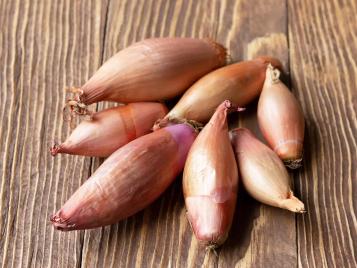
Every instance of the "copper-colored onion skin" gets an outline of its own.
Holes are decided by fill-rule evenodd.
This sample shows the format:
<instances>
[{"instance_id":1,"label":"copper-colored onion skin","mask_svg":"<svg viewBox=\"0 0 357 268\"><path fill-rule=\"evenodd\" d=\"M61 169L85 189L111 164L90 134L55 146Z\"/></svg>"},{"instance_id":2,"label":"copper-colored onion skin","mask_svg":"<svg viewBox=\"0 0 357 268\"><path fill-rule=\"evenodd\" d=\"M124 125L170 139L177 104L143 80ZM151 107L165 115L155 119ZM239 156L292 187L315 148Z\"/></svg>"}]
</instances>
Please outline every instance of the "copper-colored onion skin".
<instances>
[{"instance_id":1,"label":"copper-colored onion skin","mask_svg":"<svg viewBox=\"0 0 357 268\"><path fill-rule=\"evenodd\" d=\"M221 245L226 239L232 223L237 197L238 177L238 172L236 162L231 144L229 139L228 128L226 119L229 102L223 102L217 109L210 121L202 130L192 146L186 161L183 176L183 188L187 212L187 216L197 240L206 246L213 247Z\"/></svg>"},{"instance_id":2,"label":"copper-colored onion skin","mask_svg":"<svg viewBox=\"0 0 357 268\"><path fill-rule=\"evenodd\" d=\"M193 83L202 76L211 71L224 65L226 57L226 50L220 45L209 39L179 38L151 38L134 44L119 52L103 64L100 68L80 89L84 92L80 97L80 101L87 105L100 101L133 102L165 100L176 96L182 93Z\"/></svg>"},{"instance_id":3,"label":"copper-colored onion skin","mask_svg":"<svg viewBox=\"0 0 357 268\"><path fill-rule=\"evenodd\" d=\"M81 122L73 131L66 141L59 145L54 145L50 150L53 157L58 153L64 153L78 155L101 157L106 157L122 146L133 140L150 132L155 121L165 115L168 110L164 104L152 102L141 102L139 103L131 103L127 105L106 109L96 113L92 116L92 120L86 120Z\"/></svg>"},{"instance_id":4,"label":"copper-colored onion skin","mask_svg":"<svg viewBox=\"0 0 357 268\"><path fill-rule=\"evenodd\" d=\"M94 228L115 223L136 213L144 208L158 198L173 181L182 169L189 149L196 137L196 133L193 128L185 124L178 124L146 135L131 142L119 149L110 156L104 162L96 171L72 196L56 214L51 217L51 221L56 229L65 231Z\"/></svg>"},{"instance_id":5,"label":"copper-colored onion skin","mask_svg":"<svg viewBox=\"0 0 357 268\"><path fill-rule=\"evenodd\" d=\"M299 167L302 159L303 149L304 129L305 125L303 111L298 101L292 93L279 79L279 71L275 70L272 66L269 66L266 71L266 78L261 95L259 99L257 112L258 116L258 123L264 137L267 141L272 149L275 151L288 167L293 168Z\"/></svg>"},{"instance_id":6,"label":"copper-colored onion skin","mask_svg":"<svg viewBox=\"0 0 357 268\"><path fill-rule=\"evenodd\" d=\"M304 205L299 199L294 196L290 186L290 180L289 175L281 159L271 149L256 138L248 129L242 128L231 130L232 142L235 152L243 185L249 194L257 200L265 204L281 208L300 213L305 212Z\"/></svg>"},{"instance_id":7,"label":"copper-colored onion skin","mask_svg":"<svg viewBox=\"0 0 357 268\"><path fill-rule=\"evenodd\" d=\"M262 89L264 82L266 69L269 63L278 68L282 68L280 61L274 58L266 57L260 57L253 60L245 61L223 67L212 72L204 76L189 88L184 94L179 101L164 118L156 123L154 129L168 125L170 120L181 119L193 120L201 123L205 123L210 119L218 105L227 99L241 107L245 106L259 95Z\"/></svg>"}]
</instances>

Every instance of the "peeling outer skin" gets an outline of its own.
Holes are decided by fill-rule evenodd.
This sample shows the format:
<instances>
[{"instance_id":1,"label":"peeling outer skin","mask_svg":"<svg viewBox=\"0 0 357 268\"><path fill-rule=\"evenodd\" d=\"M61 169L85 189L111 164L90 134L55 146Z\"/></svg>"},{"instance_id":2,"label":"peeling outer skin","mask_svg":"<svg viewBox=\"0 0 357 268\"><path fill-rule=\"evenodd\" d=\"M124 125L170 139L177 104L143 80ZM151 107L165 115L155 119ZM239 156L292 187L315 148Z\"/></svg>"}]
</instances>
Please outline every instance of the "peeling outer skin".
<instances>
[{"instance_id":1,"label":"peeling outer skin","mask_svg":"<svg viewBox=\"0 0 357 268\"><path fill-rule=\"evenodd\" d=\"M128 142L135 139L135 138L139 136L137 132L138 132L137 123L136 125L133 119L133 113L132 109L129 108L130 109L125 109L122 115L121 116L123 124L123 126L125 130L126 137ZM123 106L128 108L129 106L127 105L128 106ZM126 120L123 119L124 116Z\"/></svg>"}]
</instances>

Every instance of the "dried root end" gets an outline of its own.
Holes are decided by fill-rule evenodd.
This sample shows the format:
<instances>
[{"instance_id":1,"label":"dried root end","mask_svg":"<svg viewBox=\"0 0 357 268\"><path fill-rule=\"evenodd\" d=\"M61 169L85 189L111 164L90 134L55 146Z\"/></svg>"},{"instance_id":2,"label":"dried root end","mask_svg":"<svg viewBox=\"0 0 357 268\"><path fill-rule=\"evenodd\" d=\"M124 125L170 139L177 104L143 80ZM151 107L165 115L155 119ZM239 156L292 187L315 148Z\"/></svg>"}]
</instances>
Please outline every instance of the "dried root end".
<instances>
[{"instance_id":1,"label":"dried root end","mask_svg":"<svg viewBox=\"0 0 357 268\"><path fill-rule=\"evenodd\" d=\"M218 257L217 248L221 245L219 245L215 243L212 243L208 245L205 248L206 252L211 253L212 253L217 257Z\"/></svg>"},{"instance_id":2,"label":"dried root end","mask_svg":"<svg viewBox=\"0 0 357 268\"><path fill-rule=\"evenodd\" d=\"M61 231L70 231L75 229L76 225L74 224L69 223L67 220L65 220L56 214L55 214L50 217L50 221L51 221L55 229Z\"/></svg>"},{"instance_id":3,"label":"dried root end","mask_svg":"<svg viewBox=\"0 0 357 268\"><path fill-rule=\"evenodd\" d=\"M88 109L87 105L83 104L82 102L70 99L71 100L67 100L65 107L63 109L63 120L67 122L70 122L71 128L75 128L75 120L77 116L83 117L84 116L88 116L91 120L94 113Z\"/></svg>"},{"instance_id":4,"label":"dried root end","mask_svg":"<svg viewBox=\"0 0 357 268\"><path fill-rule=\"evenodd\" d=\"M154 125L152 129L154 131L171 125L182 124L186 124L193 128L197 133L203 128L203 124L198 122L194 120L182 119L183 118L169 117L171 116L161 119L157 120Z\"/></svg>"},{"instance_id":5,"label":"dried root end","mask_svg":"<svg viewBox=\"0 0 357 268\"><path fill-rule=\"evenodd\" d=\"M78 116L88 116L92 119L93 112L89 110L88 109L87 105L81 101L81 98L83 94L83 90L79 88L75 87L69 87L64 90L74 95L74 96L67 100L64 108L63 109L63 117L64 121L67 121L71 123L71 124L72 129L74 126L74 119Z\"/></svg>"},{"instance_id":6,"label":"dried root end","mask_svg":"<svg viewBox=\"0 0 357 268\"><path fill-rule=\"evenodd\" d=\"M52 156L56 156L61 149L61 147L55 140L52 146L49 150Z\"/></svg>"},{"instance_id":7,"label":"dried root end","mask_svg":"<svg viewBox=\"0 0 357 268\"><path fill-rule=\"evenodd\" d=\"M293 170L296 169L300 168L302 165L302 158L298 158L300 159L293 159L295 160L290 159L286 160L283 160L285 166Z\"/></svg>"}]
</instances>

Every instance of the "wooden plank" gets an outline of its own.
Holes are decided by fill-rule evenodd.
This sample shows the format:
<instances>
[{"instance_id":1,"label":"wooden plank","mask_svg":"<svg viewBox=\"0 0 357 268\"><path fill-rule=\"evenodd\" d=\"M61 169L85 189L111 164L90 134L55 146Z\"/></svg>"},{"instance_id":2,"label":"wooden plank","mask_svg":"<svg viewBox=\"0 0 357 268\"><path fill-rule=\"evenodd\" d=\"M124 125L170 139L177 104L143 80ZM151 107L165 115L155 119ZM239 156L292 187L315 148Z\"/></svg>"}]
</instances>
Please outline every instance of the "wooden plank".
<instances>
[{"instance_id":1,"label":"wooden plank","mask_svg":"<svg viewBox=\"0 0 357 268\"><path fill-rule=\"evenodd\" d=\"M81 85L100 64L106 1L15 1L0 1L0 19L1 23L0 44L0 120L1 124L0 139L0 267L74 267L80 265L83 236L84 232L63 233L55 231L49 223L49 215L60 207L79 186L88 175L89 159L70 156L59 156L53 159L48 152L48 148L54 138L64 139L70 131L67 124L62 122L62 109L65 98L63 89L65 85Z\"/></svg>"},{"instance_id":2,"label":"wooden plank","mask_svg":"<svg viewBox=\"0 0 357 268\"><path fill-rule=\"evenodd\" d=\"M304 167L302 172L297 177L297 188L307 207L308 213L297 221L299 260L299 267L357 267L357 200L356 196L357 188L357 139L357 122L356 118L357 102L357 49L356 45L357 37L357 1L306 1L289 1L289 35L291 70L292 81L294 92L302 103L306 119L307 132L306 139Z\"/></svg>"},{"instance_id":3,"label":"wooden plank","mask_svg":"<svg viewBox=\"0 0 357 268\"><path fill-rule=\"evenodd\" d=\"M238 199L238 208L236 214L237 227L232 230L232 239L227 241L231 248L218 262L220 267L230 267L234 265L240 267L295 267L297 262L295 217L293 213L284 210L263 205L249 197L241 187L241 195ZM233 12L234 16L228 24L233 26L228 31L226 42L231 48L233 59L249 59L264 55L268 55L276 57L282 61L285 72L289 73L288 63L287 16L286 1L237 1ZM255 134L263 140L257 125L256 112L256 102L249 106L247 111L240 116L240 125L250 128Z\"/></svg>"},{"instance_id":4,"label":"wooden plank","mask_svg":"<svg viewBox=\"0 0 357 268\"><path fill-rule=\"evenodd\" d=\"M116 225L94 230L86 231L82 259L82 267L198 267L202 266L237 267L292 267L297 265L295 230L295 216L289 212L261 205L250 198L244 191L240 191L239 202L232 233L226 244L219 250L217 256L207 253L197 245L186 219L180 177L171 188L156 202L142 212ZM119 50L143 38L165 36L211 37L227 46L234 61L241 60L267 53L279 57L287 67L288 61L286 2L282 0L254 2L246 0L236 1L183 0L175 1L147 1L141 0L127 1L111 1L108 10L108 20L104 56L108 58ZM242 120L241 124L257 129L253 107L248 115ZM96 160L93 166L94 170L100 162ZM108 107L108 104L102 105L98 108Z\"/></svg>"}]
</instances>

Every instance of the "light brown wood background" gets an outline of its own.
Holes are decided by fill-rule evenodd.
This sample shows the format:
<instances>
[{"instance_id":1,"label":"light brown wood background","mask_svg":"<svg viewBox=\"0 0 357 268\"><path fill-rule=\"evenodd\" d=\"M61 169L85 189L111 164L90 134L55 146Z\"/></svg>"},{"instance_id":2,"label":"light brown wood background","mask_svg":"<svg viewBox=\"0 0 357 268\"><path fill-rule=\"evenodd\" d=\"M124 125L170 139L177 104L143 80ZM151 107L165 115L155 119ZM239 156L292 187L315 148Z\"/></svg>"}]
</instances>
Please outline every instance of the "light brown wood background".
<instances>
[{"instance_id":1,"label":"light brown wood background","mask_svg":"<svg viewBox=\"0 0 357 268\"><path fill-rule=\"evenodd\" d=\"M170 1L160 0L50 1L0 0L0 213L0 266L7 267L277 267L357 267L357 117L357 2L352 0L330 0L324 1L294 0L184 0ZM297 195L305 202L308 212L304 215L295 215L286 211L262 205L252 199L241 189L239 193L238 207L229 239L216 255L206 253L194 240L185 216L180 177L163 196L148 208L134 216L115 225L95 230L64 233L55 231L49 223L48 216L61 206L99 164L100 160L65 155L52 158L47 151L53 139L63 140L70 132L68 125L62 122L61 111L65 98L63 88L67 85L82 85L104 61L119 50L143 38L161 36L212 37L227 47L234 62L264 54L272 54L283 61L293 91L303 105L307 128L304 165L300 171L291 173ZM253 105L239 123L257 130ZM108 105L99 104L98 110Z\"/></svg>"}]
</instances>

